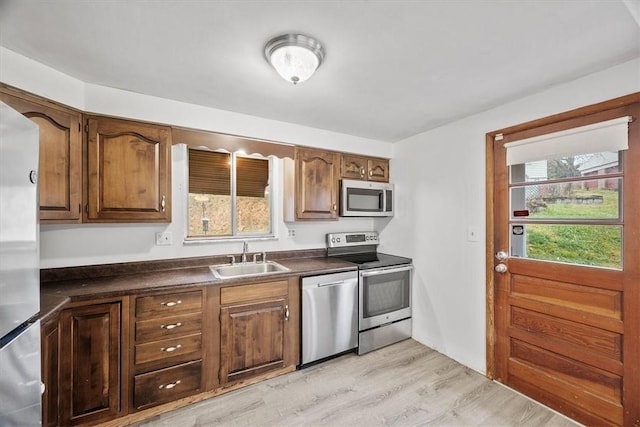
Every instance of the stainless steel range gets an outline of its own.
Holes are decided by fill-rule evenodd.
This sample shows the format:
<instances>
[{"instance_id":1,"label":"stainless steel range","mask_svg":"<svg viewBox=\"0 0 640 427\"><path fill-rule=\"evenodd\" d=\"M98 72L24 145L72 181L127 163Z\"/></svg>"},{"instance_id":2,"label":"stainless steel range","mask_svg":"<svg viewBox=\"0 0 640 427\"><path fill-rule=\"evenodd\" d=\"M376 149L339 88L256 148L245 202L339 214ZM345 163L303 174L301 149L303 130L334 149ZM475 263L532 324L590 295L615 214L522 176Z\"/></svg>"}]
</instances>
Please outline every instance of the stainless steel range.
<instances>
[{"instance_id":1,"label":"stainless steel range","mask_svg":"<svg viewBox=\"0 0 640 427\"><path fill-rule=\"evenodd\" d=\"M411 337L412 324L411 315L411 283L413 266L411 259L377 252L379 237L378 232L358 232L354 233L335 233L327 234L327 248L328 256L335 257L354 263L358 266L359 319L358 324L358 354L363 354L379 348Z\"/></svg>"}]
</instances>

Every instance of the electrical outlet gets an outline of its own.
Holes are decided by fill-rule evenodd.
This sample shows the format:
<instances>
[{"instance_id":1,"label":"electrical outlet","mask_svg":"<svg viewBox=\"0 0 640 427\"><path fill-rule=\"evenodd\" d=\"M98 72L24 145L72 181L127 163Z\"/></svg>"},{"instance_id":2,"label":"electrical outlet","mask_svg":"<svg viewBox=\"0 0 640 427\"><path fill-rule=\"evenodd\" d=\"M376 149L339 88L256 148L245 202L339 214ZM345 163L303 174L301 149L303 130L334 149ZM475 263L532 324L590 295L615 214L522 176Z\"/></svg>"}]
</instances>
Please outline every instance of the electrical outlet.
<instances>
[{"instance_id":1,"label":"electrical outlet","mask_svg":"<svg viewBox=\"0 0 640 427\"><path fill-rule=\"evenodd\" d=\"M296 230L294 229L288 229L288 233L287 237L292 239L296 237Z\"/></svg>"},{"instance_id":2,"label":"electrical outlet","mask_svg":"<svg viewBox=\"0 0 640 427\"><path fill-rule=\"evenodd\" d=\"M172 233L170 232L156 232L156 245L159 246L163 246L172 245Z\"/></svg>"}]
</instances>

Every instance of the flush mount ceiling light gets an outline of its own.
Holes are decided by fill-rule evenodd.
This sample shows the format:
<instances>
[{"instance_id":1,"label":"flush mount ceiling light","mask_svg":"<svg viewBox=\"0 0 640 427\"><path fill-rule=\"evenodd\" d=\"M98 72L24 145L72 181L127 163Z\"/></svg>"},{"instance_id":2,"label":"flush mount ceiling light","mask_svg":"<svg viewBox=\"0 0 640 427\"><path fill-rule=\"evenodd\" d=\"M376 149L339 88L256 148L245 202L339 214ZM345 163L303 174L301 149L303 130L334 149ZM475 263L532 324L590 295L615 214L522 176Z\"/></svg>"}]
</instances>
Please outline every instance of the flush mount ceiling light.
<instances>
[{"instance_id":1,"label":"flush mount ceiling light","mask_svg":"<svg viewBox=\"0 0 640 427\"><path fill-rule=\"evenodd\" d=\"M308 79L322 63L324 56L324 49L318 41L310 37L299 34L284 34L271 39L266 45L264 51L267 60L285 80L292 82L294 85Z\"/></svg>"}]
</instances>

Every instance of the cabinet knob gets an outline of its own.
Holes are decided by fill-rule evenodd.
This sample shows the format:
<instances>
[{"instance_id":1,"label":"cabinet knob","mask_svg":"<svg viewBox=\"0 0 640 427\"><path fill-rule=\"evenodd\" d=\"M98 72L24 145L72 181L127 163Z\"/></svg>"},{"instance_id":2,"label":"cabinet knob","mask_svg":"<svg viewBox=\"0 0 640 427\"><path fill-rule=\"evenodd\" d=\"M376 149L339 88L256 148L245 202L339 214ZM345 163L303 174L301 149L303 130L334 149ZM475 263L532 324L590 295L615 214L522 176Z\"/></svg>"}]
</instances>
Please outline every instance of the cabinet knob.
<instances>
[{"instance_id":1,"label":"cabinet knob","mask_svg":"<svg viewBox=\"0 0 640 427\"><path fill-rule=\"evenodd\" d=\"M332 206L332 211L334 211L334 213L337 209L337 204L334 203Z\"/></svg>"},{"instance_id":2,"label":"cabinet knob","mask_svg":"<svg viewBox=\"0 0 640 427\"><path fill-rule=\"evenodd\" d=\"M166 200L166 198L164 194L161 199L160 207L162 212L165 212Z\"/></svg>"},{"instance_id":3,"label":"cabinet knob","mask_svg":"<svg viewBox=\"0 0 640 427\"><path fill-rule=\"evenodd\" d=\"M178 380L172 383L164 384L163 384L159 386L159 389L171 389L175 387L181 383L181 380Z\"/></svg>"},{"instance_id":4,"label":"cabinet knob","mask_svg":"<svg viewBox=\"0 0 640 427\"><path fill-rule=\"evenodd\" d=\"M161 348L160 350L164 352L172 352L177 350L181 348L183 346L179 344L175 346L165 347Z\"/></svg>"},{"instance_id":5,"label":"cabinet knob","mask_svg":"<svg viewBox=\"0 0 640 427\"><path fill-rule=\"evenodd\" d=\"M183 302L180 300L176 300L178 301L160 302L161 306L168 307L172 307L180 304Z\"/></svg>"},{"instance_id":6,"label":"cabinet knob","mask_svg":"<svg viewBox=\"0 0 640 427\"><path fill-rule=\"evenodd\" d=\"M361 176L364 177L366 172L365 168L361 168L360 173Z\"/></svg>"},{"instance_id":7,"label":"cabinet knob","mask_svg":"<svg viewBox=\"0 0 640 427\"><path fill-rule=\"evenodd\" d=\"M288 321L290 316L289 306L287 304L285 307L285 320Z\"/></svg>"},{"instance_id":8,"label":"cabinet knob","mask_svg":"<svg viewBox=\"0 0 640 427\"><path fill-rule=\"evenodd\" d=\"M369 176L373 176L373 170L369 170Z\"/></svg>"},{"instance_id":9,"label":"cabinet knob","mask_svg":"<svg viewBox=\"0 0 640 427\"><path fill-rule=\"evenodd\" d=\"M164 324L160 326L160 328L168 330L171 330L175 328L179 327L183 325L181 322L176 322L178 323L170 324Z\"/></svg>"}]
</instances>

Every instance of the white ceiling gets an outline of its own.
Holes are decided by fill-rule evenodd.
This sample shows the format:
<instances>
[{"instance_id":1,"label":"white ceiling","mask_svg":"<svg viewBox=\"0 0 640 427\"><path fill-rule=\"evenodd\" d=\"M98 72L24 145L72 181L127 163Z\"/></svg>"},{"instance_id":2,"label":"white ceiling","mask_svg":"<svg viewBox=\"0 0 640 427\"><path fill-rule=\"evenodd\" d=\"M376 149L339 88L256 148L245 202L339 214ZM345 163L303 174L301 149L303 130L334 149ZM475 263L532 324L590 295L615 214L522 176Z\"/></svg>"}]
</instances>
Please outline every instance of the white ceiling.
<instances>
[{"instance_id":1,"label":"white ceiling","mask_svg":"<svg viewBox=\"0 0 640 427\"><path fill-rule=\"evenodd\" d=\"M333 1L81 0L0 0L0 45L86 82L374 139L394 142L440 125L640 56L640 0L516 0ZM301 32L317 38L326 48L325 62L311 79L294 87L279 77L263 57L263 46L271 37L287 32Z\"/></svg>"}]
</instances>

